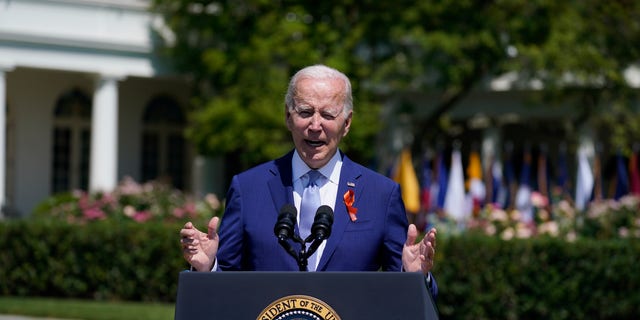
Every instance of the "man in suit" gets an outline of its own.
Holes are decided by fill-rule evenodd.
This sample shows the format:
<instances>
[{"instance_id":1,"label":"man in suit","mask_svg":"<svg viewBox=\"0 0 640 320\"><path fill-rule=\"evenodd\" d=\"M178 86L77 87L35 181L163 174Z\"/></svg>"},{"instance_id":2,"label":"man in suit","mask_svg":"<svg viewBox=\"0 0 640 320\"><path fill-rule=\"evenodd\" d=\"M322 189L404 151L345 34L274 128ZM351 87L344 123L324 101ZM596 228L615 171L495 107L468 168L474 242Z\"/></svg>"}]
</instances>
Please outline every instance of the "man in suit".
<instances>
[{"instance_id":1,"label":"man in suit","mask_svg":"<svg viewBox=\"0 0 640 320\"><path fill-rule=\"evenodd\" d=\"M214 216L209 223L207 233L199 231L188 221L180 232L184 258L198 271L227 270L252 270L291 271L299 270L299 263L278 242L273 230L281 208L286 204L293 204L297 208L298 222L305 218L300 215L308 171L314 170L320 173L317 183L320 205L327 205L334 210L334 221L330 237L322 242L308 265L309 271L397 271L422 272L433 296L437 296L437 285L431 273L436 245L436 229L431 229L420 242L416 242L418 234L415 225L408 223L399 185L390 179L350 160L338 147L341 139L349 133L353 112L353 105L350 81L343 73L323 65L314 65L298 71L291 79L285 99L285 120L296 148L281 158L257 166L233 177L226 199L226 207L218 233L218 218ZM301 233L297 224L295 234Z\"/></svg>"}]
</instances>

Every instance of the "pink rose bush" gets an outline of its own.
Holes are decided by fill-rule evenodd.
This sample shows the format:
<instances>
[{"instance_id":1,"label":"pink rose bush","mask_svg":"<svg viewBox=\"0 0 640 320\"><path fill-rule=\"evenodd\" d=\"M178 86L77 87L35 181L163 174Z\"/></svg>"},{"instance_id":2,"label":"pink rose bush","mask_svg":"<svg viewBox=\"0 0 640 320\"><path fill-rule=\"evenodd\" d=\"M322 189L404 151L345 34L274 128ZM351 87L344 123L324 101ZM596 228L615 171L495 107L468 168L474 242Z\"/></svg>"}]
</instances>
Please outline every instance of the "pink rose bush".
<instances>
[{"instance_id":1,"label":"pink rose bush","mask_svg":"<svg viewBox=\"0 0 640 320\"><path fill-rule=\"evenodd\" d=\"M41 218L61 219L70 223L79 223L79 224L108 219L115 219L140 223L158 222L206 221L215 215L220 215L224 207L215 194L207 194L201 199L197 199L190 195L174 188L167 184L155 181L147 182L143 184L138 183L129 177L125 177L113 191L90 193L81 190L55 195L43 201L35 210L34 215Z\"/></svg>"}]
</instances>

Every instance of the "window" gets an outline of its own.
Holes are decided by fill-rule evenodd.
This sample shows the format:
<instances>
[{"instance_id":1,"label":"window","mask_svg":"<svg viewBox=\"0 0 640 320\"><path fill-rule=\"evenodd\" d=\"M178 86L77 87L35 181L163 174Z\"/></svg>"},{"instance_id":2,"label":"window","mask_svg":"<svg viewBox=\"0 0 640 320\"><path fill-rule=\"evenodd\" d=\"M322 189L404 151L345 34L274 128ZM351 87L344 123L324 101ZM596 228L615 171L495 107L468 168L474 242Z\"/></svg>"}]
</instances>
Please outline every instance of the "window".
<instances>
[{"instance_id":1,"label":"window","mask_svg":"<svg viewBox=\"0 0 640 320\"><path fill-rule=\"evenodd\" d=\"M77 189L88 190L91 131L91 115L92 109L91 98L78 89L72 89L58 98L54 110L54 121L52 151L53 157L51 187L53 193L57 193Z\"/></svg>"},{"instance_id":2,"label":"window","mask_svg":"<svg viewBox=\"0 0 640 320\"><path fill-rule=\"evenodd\" d=\"M156 180L167 181L177 188L184 189L186 182L186 144L183 136L183 132L186 121L182 110L174 99L164 94L153 98L146 107L143 116L144 129L142 135L142 160L141 169L143 181Z\"/></svg>"}]
</instances>

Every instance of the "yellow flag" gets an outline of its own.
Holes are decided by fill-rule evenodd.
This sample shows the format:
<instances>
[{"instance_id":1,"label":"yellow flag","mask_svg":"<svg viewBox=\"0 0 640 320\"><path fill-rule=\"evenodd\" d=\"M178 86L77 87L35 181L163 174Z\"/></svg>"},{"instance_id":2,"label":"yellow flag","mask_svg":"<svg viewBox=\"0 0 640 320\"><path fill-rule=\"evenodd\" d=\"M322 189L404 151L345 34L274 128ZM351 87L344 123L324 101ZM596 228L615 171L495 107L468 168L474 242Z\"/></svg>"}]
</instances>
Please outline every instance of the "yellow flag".
<instances>
[{"instance_id":1,"label":"yellow flag","mask_svg":"<svg viewBox=\"0 0 640 320\"><path fill-rule=\"evenodd\" d=\"M395 181L401 185L402 197L406 210L411 213L414 214L418 213L420 209L420 186L412 161L411 155L409 149L404 149L401 153L399 161L394 176Z\"/></svg>"},{"instance_id":2,"label":"yellow flag","mask_svg":"<svg viewBox=\"0 0 640 320\"><path fill-rule=\"evenodd\" d=\"M469 163L467 169L467 178L468 176L467 184L467 189L469 188L472 180L482 180L482 168L480 159L480 155L476 151L472 151L469 156Z\"/></svg>"}]
</instances>

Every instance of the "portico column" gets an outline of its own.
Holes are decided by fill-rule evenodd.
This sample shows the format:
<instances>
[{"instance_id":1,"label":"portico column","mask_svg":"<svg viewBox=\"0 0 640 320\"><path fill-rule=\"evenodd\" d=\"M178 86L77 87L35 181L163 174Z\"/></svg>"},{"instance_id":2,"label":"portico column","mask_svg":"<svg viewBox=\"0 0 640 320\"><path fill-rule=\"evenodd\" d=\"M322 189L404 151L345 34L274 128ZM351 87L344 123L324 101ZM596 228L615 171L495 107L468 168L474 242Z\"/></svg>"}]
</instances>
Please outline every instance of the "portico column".
<instances>
[{"instance_id":1,"label":"portico column","mask_svg":"<svg viewBox=\"0 0 640 320\"><path fill-rule=\"evenodd\" d=\"M0 208L4 208L6 204L6 161L7 157L6 142L6 112L7 108L6 101L6 79L5 75L7 69L0 66ZM0 212L0 217L4 216L1 210Z\"/></svg>"},{"instance_id":2,"label":"portico column","mask_svg":"<svg viewBox=\"0 0 640 320\"><path fill-rule=\"evenodd\" d=\"M118 77L108 76L103 76L97 80L97 84L94 96L92 118L91 151L89 187L90 191L112 191L117 185L117 170L118 148L117 144L118 136Z\"/></svg>"}]
</instances>

